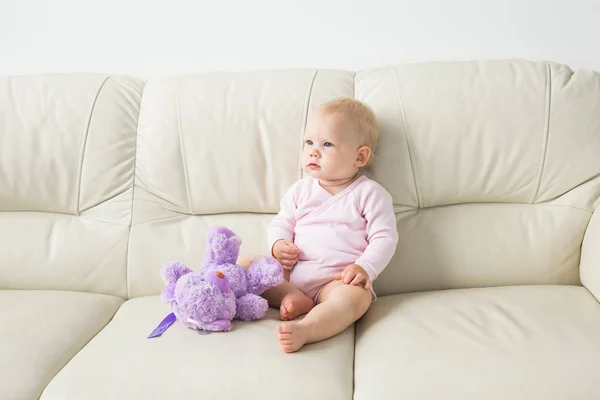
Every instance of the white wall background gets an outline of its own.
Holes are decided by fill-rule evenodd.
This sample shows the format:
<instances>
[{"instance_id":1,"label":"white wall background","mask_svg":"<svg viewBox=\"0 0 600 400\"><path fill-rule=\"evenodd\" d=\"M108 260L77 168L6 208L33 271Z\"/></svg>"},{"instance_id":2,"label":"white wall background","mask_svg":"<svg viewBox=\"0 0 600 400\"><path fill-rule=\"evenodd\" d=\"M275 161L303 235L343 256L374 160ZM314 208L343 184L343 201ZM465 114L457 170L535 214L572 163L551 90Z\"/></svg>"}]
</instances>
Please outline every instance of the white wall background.
<instances>
[{"instance_id":1,"label":"white wall background","mask_svg":"<svg viewBox=\"0 0 600 400\"><path fill-rule=\"evenodd\" d=\"M356 69L394 63L436 60L519 58L554 61L568 64L575 69L584 68L600 70L600 0L507 0L501 1L473 0L289 0L95 0L0 0L0 75L42 72L74 72L85 71L132 74L141 77L161 76L187 72L305 67Z\"/></svg>"}]
</instances>

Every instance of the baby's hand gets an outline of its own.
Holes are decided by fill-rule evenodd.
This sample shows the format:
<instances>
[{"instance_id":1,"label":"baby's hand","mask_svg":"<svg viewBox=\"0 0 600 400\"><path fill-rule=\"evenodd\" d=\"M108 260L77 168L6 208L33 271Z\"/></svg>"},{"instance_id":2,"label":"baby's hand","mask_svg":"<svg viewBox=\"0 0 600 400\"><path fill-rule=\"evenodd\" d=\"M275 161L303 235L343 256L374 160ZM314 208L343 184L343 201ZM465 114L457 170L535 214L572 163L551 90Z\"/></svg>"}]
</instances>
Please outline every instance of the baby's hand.
<instances>
[{"instance_id":1,"label":"baby's hand","mask_svg":"<svg viewBox=\"0 0 600 400\"><path fill-rule=\"evenodd\" d=\"M295 266L298 261L299 257L299 248L295 244L290 241L281 239L276 242L273 247L273 255L277 260L283 267L285 269L291 270Z\"/></svg>"},{"instance_id":2,"label":"baby's hand","mask_svg":"<svg viewBox=\"0 0 600 400\"><path fill-rule=\"evenodd\" d=\"M357 286L360 285L364 285L364 290L370 290L372 284L370 279L366 271L360 266L356 264L353 264L346 267L341 274L334 275L334 279L340 280L345 284L349 284Z\"/></svg>"}]
</instances>

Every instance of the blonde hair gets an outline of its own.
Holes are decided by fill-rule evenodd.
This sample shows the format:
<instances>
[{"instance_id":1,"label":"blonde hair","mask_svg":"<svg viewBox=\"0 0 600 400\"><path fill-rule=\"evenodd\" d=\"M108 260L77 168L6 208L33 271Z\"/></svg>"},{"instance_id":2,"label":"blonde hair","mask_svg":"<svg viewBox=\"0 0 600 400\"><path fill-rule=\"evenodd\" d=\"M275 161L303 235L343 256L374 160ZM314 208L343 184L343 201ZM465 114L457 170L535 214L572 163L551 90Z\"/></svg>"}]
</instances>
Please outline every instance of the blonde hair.
<instances>
[{"instance_id":1,"label":"blonde hair","mask_svg":"<svg viewBox=\"0 0 600 400\"><path fill-rule=\"evenodd\" d=\"M321 111L339 114L351 121L359 133L362 137L363 141L362 145L366 145L371 149L371 153L375 152L379 134L379 129L376 117L371 108L359 100L344 97L335 99L324 104L321 108ZM368 163L374 158L372 156Z\"/></svg>"}]
</instances>

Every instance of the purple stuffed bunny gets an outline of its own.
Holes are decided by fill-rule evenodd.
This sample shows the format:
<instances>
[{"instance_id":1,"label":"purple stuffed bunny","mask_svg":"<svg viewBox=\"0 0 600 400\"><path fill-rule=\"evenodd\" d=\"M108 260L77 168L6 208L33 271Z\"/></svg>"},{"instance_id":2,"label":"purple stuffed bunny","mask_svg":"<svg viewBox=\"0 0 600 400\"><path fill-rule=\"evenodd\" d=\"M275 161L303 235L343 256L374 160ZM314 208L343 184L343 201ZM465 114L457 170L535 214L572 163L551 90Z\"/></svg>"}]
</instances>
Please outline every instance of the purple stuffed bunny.
<instances>
[{"instance_id":1,"label":"purple stuffed bunny","mask_svg":"<svg viewBox=\"0 0 600 400\"><path fill-rule=\"evenodd\" d=\"M268 308L268 302L260 296L264 291L283 282L283 269L279 262L270 257L263 257L253 262L247 270L236 264L242 240L226 227L215 227L208 230L206 252L199 271L195 272L179 262L167 264L161 269L161 275L166 285L161 296L164 302L171 303L175 317L185 325L193 329L216 331L230 331L232 319L249 321L263 318Z\"/></svg>"}]
</instances>

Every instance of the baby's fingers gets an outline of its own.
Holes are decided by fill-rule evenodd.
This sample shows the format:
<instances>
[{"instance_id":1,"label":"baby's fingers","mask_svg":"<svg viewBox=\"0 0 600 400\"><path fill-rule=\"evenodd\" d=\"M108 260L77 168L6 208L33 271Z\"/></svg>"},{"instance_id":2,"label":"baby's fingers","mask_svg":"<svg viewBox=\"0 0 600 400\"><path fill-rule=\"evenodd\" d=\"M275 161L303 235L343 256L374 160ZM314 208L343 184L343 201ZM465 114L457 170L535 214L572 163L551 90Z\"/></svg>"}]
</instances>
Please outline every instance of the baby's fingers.
<instances>
[{"instance_id":1,"label":"baby's fingers","mask_svg":"<svg viewBox=\"0 0 600 400\"><path fill-rule=\"evenodd\" d=\"M299 252L299 248L294 244L290 242L287 242L285 247L281 250L284 252L290 254L298 254Z\"/></svg>"},{"instance_id":2,"label":"baby's fingers","mask_svg":"<svg viewBox=\"0 0 600 400\"><path fill-rule=\"evenodd\" d=\"M350 283L352 285L358 286L359 285L363 282L367 280L367 278L364 274L360 273L358 273L355 277Z\"/></svg>"},{"instance_id":3,"label":"baby's fingers","mask_svg":"<svg viewBox=\"0 0 600 400\"><path fill-rule=\"evenodd\" d=\"M282 264L282 266L289 267L293 267L296 263L296 261L294 260L290 260L282 259L281 261L280 259L280 264Z\"/></svg>"},{"instance_id":4,"label":"baby's fingers","mask_svg":"<svg viewBox=\"0 0 600 400\"><path fill-rule=\"evenodd\" d=\"M292 254L284 252L281 253L281 258L284 260L292 260L292 261L297 259L298 257L298 255L296 254Z\"/></svg>"},{"instance_id":5,"label":"baby's fingers","mask_svg":"<svg viewBox=\"0 0 600 400\"><path fill-rule=\"evenodd\" d=\"M349 284L350 283L354 280L356 276L356 272L352 271L348 271L343 277L343 281L345 284Z\"/></svg>"}]
</instances>

